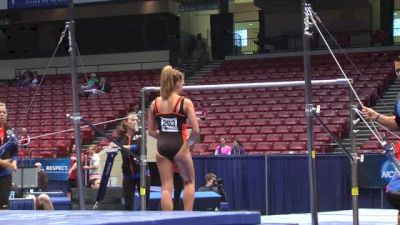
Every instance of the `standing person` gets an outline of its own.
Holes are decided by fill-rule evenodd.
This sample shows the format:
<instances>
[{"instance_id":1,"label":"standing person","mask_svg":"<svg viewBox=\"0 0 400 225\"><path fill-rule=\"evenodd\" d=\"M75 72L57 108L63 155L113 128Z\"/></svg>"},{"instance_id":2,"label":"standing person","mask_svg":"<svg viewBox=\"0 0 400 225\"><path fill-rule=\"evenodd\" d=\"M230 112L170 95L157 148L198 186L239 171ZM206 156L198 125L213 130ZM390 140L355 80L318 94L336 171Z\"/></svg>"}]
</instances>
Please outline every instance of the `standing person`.
<instances>
[{"instance_id":1,"label":"standing person","mask_svg":"<svg viewBox=\"0 0 400 225\"><path fill-rule=\"evenodd\" d=\"M11 148L7 148L1 156L0 154L0 209L8 209L8 201L10 193L12 186L12 173L17 170L18 145L11 145ZM5 103L0 102L0 146L3 146L7 142L9 138L7 134L7 131L9 128L6 123L7 115L7 109Z\"/></svg>"},{"instance_id":2,"label":"standing person","mask_svg":"<svg viewBox=\"0 0 400 225\"><path fill-rule=\"evenodd\" d=\"M173 166L173 170L174 190L173 209L176 210L182 210L182 206L180 198L182 190L183 190L183 181L179 173L179 171L175 163Z\"/></svg>"},{"instance_id":3,"label":"standing person","mask_svg":"<svg viewBox=\"0 0 400 225\"><path fill-rule=\"evenodd\" d=\"M129 113L119 126L116 131L117 137L117 141L123 145L126 149L121 151L123 163L122 162L123 182L123 191L125 203L125 210L133 210L134 203L135 187L140 194L140 166L138 161L140 148L141 144L141 138L139 134L139 121L138 117L136 113ZM148 203L150 191L150 173L148 167L146 170L146 198ZM115 146L115 143L110 143L110 146Z\"/></svg>"},{"instance_id":4,"label":"standing person","mask_svg":"<svg viewBox=\"0 0 400 225\"><path fill-rule=\"evenodd\" d=\"M362 109L363 115L366 119L369 119L377 122L387 127L392 130L399 130L400 128L400 94L398 94L397 97L395 104L394 111L393 115L387 116L389 115L383 115L377 112L371 108L365 107ZM400 56L397 56L394 61L394 70L396 75L399 80L400 78Z\"/></svg>"},{"instance_id":5,"label":"standing person","mask_svg":"<svg viewBox=\"0 0 400 225\"><path fill-rule=\"evenodd\" d=\"M91 160L90 158L89 166L86 166L82 167L86 170L89 170L89 181L95 178L100 178L100 156L98 153L98 149L96 145L90 145L89 149L88 150L89 155L91 155Z\"/></svg>"},{"instance_id":6,"label":"standing person","mask_svg":"<svg viewBox=\"0 0 400 225\"><path fill-rule=\"evenodd\" d=\"M233 141L233 146L231 152L234 155L240 155L245 154L245 150L243 145L239 140L235 138Z\"/></svg>"},{"instance_id":7,"label":"standing person","mask_svg":"<svg viewBox=\"0 0 400 225\"><path fill-rule=\"evenodd\" d=\"M38 174L38 190L36 191L42 192L46 191L46 189L48 185L48 180L47 176L45 172L42 168L42 164L39 162L37 162L34 164L35 170Z\"/></svg>"},{"instance_id":8,"label":"standing person","mask_svg":"<svg viewBox=\"0 0 400 225\"><path fill-rule=\"evenodd\" d=\"M220 140L220 145L217 146L215 150L215 155L231 155L232 150L230 146L226 144L226 139L225 137L221 137Z\"/></svg>"},{"instance_id":9,"label":"standing person","mask_svg":"<svg viewBox=\"0 0 400 225\"><path fill-rule=\"evenodd\" d=\"M157 146L156 161L160 176L162 187L161 210L173 210L172 194L173 186L173 164L176 163L184 183L184 193L183 200L184 210L193 210L195 186L195 173L190 148L192 148L199 137L199 127L192 101L180 95L184 81L184 74L168 65L163 68L161 73L160 88L160 97L157 97L151 104L148 116L148 127L149 135L157 139ZM192 128L189 138L187 138L186 121L188 120Z\"/></svg>"},{"instance_id":10,"label":"standing person","mask_svg":"<svg viewBox=\"0 0 400 225\"><path fill-rule=\"evenodd\" d=\"M78 187L77 172L77 162L76 147L74 144L71 149L70 166L70 168L68 172L68 196L70 197L72 192L72 188L76 188ZM81 164L84 165L85 159L85 157L83 153L81 153ZM82 173L83 175L83 170Z\"/></svg>"},{"instance_id":11,"label":"standing person","mask_svg":"<svg viewBox=\"0 0 400 225\"><path fill-rule=\"evenodd\" d=\"M369 119L377 122L387 127L392 130L400 130L400 93L396 100L394 110L394 115L383 115L377 112L371 108L365 107L362 109L363 115L366 119ZM398 217L398 224L400 224L400 175L396 172L389 183L386 190L386 196L389 202L394 207L399 210ZM394 69L398 79L400 79L400 55L394 61Z\"/></svg>"}]
</instances>

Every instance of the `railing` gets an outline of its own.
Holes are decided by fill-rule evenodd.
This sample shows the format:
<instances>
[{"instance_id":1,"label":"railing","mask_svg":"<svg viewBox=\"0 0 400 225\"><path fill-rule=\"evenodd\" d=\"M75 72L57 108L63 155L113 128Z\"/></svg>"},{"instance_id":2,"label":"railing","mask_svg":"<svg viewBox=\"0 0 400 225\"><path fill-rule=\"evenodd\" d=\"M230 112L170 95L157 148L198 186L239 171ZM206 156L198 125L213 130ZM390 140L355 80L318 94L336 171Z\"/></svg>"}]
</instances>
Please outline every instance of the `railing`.
<instances>
[{"instance_id":1,"label":"railing","mask_svg":"<svg viewBox=\"0 0 400 225\"><path fill-rule=\"evenodd\" d=\"M400 28L395 28L393 31L393 41L395 45L399 45L400 43Z\"/></svg>"},{"instance_id":2,"label":"railing","mask_svg":"<svg viewBox=\"0 0 400 225\"><path fill-rule=\"evenodd\" d=\"M140 70L145 70L148 68L144 65L154 64L158 64L158 63L162 64L167 65L169 62L165 60L162 60L158 61L154 61L132 62L123 63L105 64L90 64L82 66L78 66L77 68L79 73L92 72L106 72L119 71L128 70L126 69L115 69L116 66L126 67L127 66L135 67L135 69ZM70 68L69 64L64 66L59 66L49 67L47 73L47 74L51 74L56 75L69 73L68 71ZM28 69L38 71L41 75L40 71L44 71L47 69L44 67L31 67ZM26 70L26 68L16 68L15 71L15 76L18 72L22 72ZM107 70L107 67L113 67L113 69L111 69Z\"/></svg>"},{"instance_id":3,"label":"railing","mask_svg":"<svg viewBox=\"0 0 400 225\"><path fill-rule=\"evenodd\" d=\"M367 47L372 46L383 46L387 45L400 44L400 29L395 29L393 33L393 42L390 37L391 34L383 30L367 30L357 31L331 32L336 41L343 48ZM263 41L256 38L247 38L247 45L241 45L241 51L232 51L234 55L243 54L248 54L268 52L278 52L299 51L303 49L302 42L302 37L301 33L296 35L286 35L266 37ZM311 50L327 49L320 36L315 32L310 42L310 46ZM337 48L333 40L326 34L325 34L329 44L333 49ZM238 41L235 37L234 43ZM243 43L243 39L239 40Z\"/></svg>"}]
</instances>

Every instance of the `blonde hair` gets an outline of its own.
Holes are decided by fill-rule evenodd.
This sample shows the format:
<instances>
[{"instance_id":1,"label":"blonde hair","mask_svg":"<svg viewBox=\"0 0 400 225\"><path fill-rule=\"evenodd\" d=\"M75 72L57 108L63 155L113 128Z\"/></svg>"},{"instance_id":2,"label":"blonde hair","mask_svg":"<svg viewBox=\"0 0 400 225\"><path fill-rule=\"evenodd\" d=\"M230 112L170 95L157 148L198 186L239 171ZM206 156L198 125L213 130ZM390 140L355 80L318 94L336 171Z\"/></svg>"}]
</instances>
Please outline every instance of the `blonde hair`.
<instances>
[{"instance_id":1,"label":"blonde hair","mask_svg":"<svg viewBox=\"0 0 400 225\"><path fill-rule=\"evenodd\" d=\"M171 67L169 64L162 69L160 83L160 96L164 99L168 99L168 98L174 90L177 82L179 81L183 81L184 79L184 74L180 71Z\"/></svg>"}]
</instances>

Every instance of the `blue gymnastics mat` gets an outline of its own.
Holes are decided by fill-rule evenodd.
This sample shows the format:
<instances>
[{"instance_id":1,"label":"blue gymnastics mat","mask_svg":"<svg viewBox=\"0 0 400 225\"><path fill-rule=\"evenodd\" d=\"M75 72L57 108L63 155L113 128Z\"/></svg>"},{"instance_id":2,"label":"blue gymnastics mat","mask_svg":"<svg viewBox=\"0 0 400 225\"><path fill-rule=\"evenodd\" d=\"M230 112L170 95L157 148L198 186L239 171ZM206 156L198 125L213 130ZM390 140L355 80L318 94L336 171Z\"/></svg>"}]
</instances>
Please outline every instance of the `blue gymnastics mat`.
<instances>
[{"instance_id":1,"label":"blue gymnastics mat","mask_svg":"<svg viewBox=\"0 0 400 225\"><path fill-rule=\"evenodd\" d=\"M195 212L173 211L169 212L155 211L80 211L76 210L66 211L45 211L23 210L2 210L0 213L0 224L9 225L58 225L63 224L96 225L182 225L225 225L229 224L240 225L258 225L261 221L260 213L256 212Z\"/></svg>"}]
</instances>

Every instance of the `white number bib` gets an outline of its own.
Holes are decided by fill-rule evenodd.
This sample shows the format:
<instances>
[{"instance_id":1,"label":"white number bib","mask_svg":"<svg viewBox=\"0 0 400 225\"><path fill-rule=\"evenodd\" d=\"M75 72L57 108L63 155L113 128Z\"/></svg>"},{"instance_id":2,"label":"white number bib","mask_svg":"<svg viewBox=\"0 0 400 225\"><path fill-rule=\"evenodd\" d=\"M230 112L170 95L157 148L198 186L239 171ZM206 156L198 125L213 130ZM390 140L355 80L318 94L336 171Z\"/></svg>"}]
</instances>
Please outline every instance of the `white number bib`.
<instances>
[{"instance_id":1,"label":"white number bib","mask_svg":"<svg viewBox=\"0 0 400 225\"><path fill-rule=\"evenodd\" d=\"M165 118L161 117L161 131L164 132L178 132L178 127L177 118Z\"/></svg>"}]
</instances>

